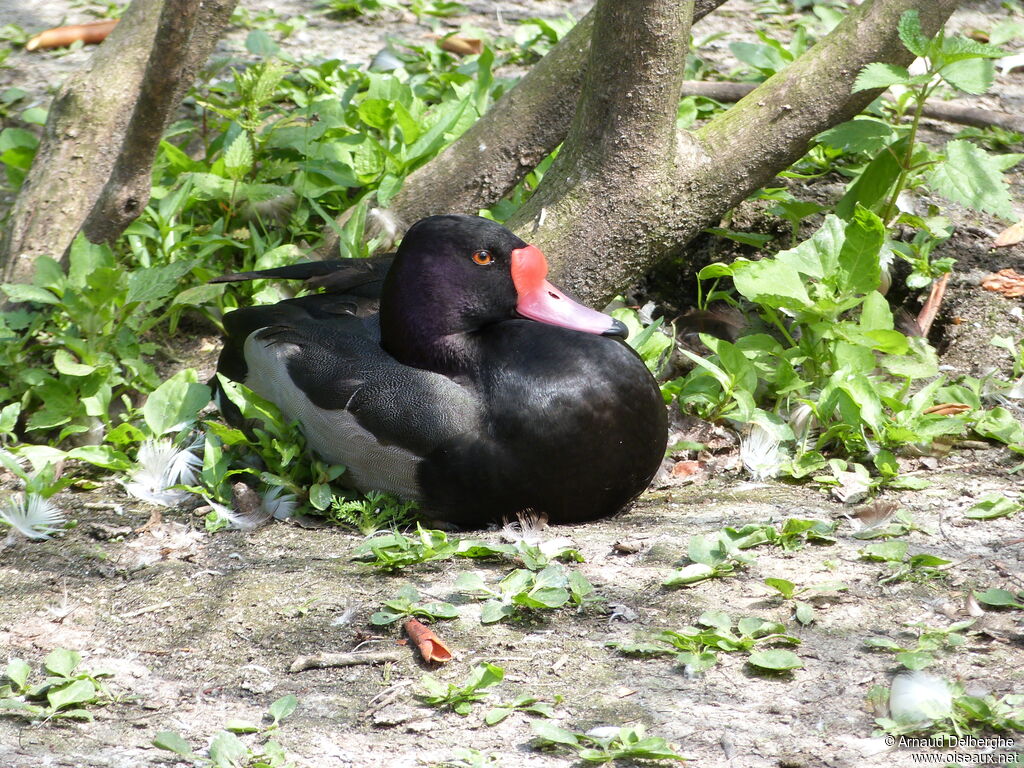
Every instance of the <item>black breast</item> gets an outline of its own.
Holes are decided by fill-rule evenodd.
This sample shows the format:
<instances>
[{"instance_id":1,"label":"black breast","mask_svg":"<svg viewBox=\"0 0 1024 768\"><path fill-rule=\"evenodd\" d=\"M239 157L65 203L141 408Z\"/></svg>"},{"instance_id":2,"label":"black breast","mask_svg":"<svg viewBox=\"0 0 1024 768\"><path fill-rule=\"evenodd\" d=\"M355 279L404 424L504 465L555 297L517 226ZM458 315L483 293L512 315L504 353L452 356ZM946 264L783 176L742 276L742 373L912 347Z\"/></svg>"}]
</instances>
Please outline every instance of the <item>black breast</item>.
<instances>
[{"instance_id":1,"label":"black breast","mask_svg":"<svg viewBox=\"0 0 1024 768\"><path fill-rule=\"evenodd\" d=\"M479 360L473 377L485 410L481 433L466 436L433 455L421 465L420 480L428 507L441 511L445 518L464 525L479 525L527 509L546 513L552 522L579 522L616 513L646 488L663 458L667 440L666 411L657 384L633 350L618 340L515 319L479 331Z\"/></svg>"}]
</instances>

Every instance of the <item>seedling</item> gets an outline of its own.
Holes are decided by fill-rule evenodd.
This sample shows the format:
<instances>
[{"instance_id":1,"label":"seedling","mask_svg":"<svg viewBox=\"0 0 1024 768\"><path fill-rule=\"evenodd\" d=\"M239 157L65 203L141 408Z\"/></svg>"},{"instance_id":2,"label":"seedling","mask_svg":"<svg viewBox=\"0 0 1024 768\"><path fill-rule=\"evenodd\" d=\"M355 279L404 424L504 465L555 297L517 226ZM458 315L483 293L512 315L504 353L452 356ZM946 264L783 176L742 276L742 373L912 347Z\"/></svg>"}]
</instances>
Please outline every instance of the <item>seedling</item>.
<instances>
[{"instance_id":1,"label":"seedling","mask_svg":"<svg viewBox=\"0 0 1024 768\"><path fill-rule=\"evenodd\" d=\"M618 760L645 761L688 760L674 751L664 738L646 736L644 725L596 729L587 733L574 732L545 721L537 721L532 724L534 736L532 743L537 749L574 753L578 759L588 763L606 764Z\"/></svg>"},{"instance_id":2,"label":"seedling","mask_svg":"<svg viewBox=\"0 0 1024 768\"><path fill-rule=\"evenodd\" d=\"M526 568L533 571L541 570L555 560L583 562L583 555L564 539L551 539L534 543L521 539L513 543L506 544L502 543L494 544L482 540L470 539L459 540L456 556L478 559L497 559L518 561Z\"/></svg>"},{"instance_id":3,"label":"seedling","mask_svg":"<svg viewBox=\"0 0 1024 768\"><path fill-rule=\"evenodd\" d=\"M405 585L398 592L398 597L385 603L382 609L371 615L370 622L375 625L380 626L390 624L407 618L420 617L432 620L452 619L458 617L458 609L450 603L437 601L423 603L419 602L420 594L412 585Z\"/></svg>"},{"instance_id":4,"label":"seedling","mask_svg":"<svg viewBox=\"0 0 1024 768\"><path fill-rule=\"evenodd\" d=\"M718 578L731 575L736 569L745 567L754 561L752 556L742 554L737 539L731 538L727 531L705 536L699 535L692 536L688 546L687 555L691 563L676 571L662 582L663 586L670 587L691 586L711 578ZM766 535L760 527L749 534L752 546L767 540ZM741 537L740 542L745 543Z\"/></svg>"},{"instance_id":5,"label":"seedling","mask_svg":"<svg viewBox=\"0 0 1024 768\"><path fill-rule=\"evenodd\" d=\"M488 689L500 683L504 676L504 669L491 663L482 663L474 667L466 681L461 686L442 682L428 674L423 675L420 682L424 690L416 696L428 705L440 708L449 708L457 714L464 716L468 715L474 703L485 698L491 693Z\"/></svg>"},{"instance_id":6,"label":"seedling","mask_svg":"<svg viewBox=\"0 0 1024 768\"><path fill-rule=\"evenodd\" d=\"M501 722L514 712L518 711L547 718L555 717L554 709L562 700L562 696L555 696L552 704L538 698L524 694L519 696L511 702L494 707L485 714L484 720L487 725L495 725Z\"/></svg>"},{"instance_id":7,"label":"seedling","mask_svg":"<svg viewBox=\"0 0 1024 768\"><path fill-rule=\"evenodd\" d=\"M0 713L21 717L28 720L45 722L60 719L93 720L93 714L84 707L102 705L111 702L110 693L98 678L111 675L106 672L90 672L80 669L81 655L75 651L59 648L46 655L43 665L47 675L42 682L30 685L31 666L22 659L12 658L7 665L4 676L7 682L0 684Z\"/></svg>"},{"instance_id":8,"label":"seedling","mask_svg":"<svg viewBox=\"0 0 1024 768\"><path fill-rule=\"evenodd\" d=\"M796 598L800 597L814 598L840 591L844 591L848 588L845 584L838 582L827 582L801 587L797 587L793 582L779 578L766 578L764 583L778 592L784 600L794 600L794 615L798 622L805 626L813 622L816 618L813 604Z\"/></svg>"},{"instance_id":9,"label":"seedling","mask_svg":"<svg viewBox=\"0 0 1024 768\"><path fill-rule=\"evenodd\" d=\"M777 644L798 645L800 639L785 633L785 626L781 623L754 617L745 617L736 622L726 613L719 611L708 611L700 616L695 626L660 632L652 641L636 643L609 643L625 655L648 656L673 655L689 675L699 675L717 664L717 651L747 653L750 665L765 671L780 672L802 667L802 663L796 655L783 649L755 650L757 646Z\"/></svg>"},{"instance_id":10,"label":"seedling","mask_svg":"<svg viewBox=\"0 0 1024 768\"><path fill-rule=\"evenodd\" d=\"M424 528L418 524L415 537L407 536L397 532L371 536L354 550L352 558L368 562L375 567L387 572L394 572L414 564L450 559L457 552L458 542L450 540L444 531Z\"/></svg>"},{"instance_id":11,"label":"seedling","mask_svg":"<svg viewBox=\"0 0 1024 768\"><path fill-rule=\"evenodd\" d=\"M339 524L356 529L365 537L382 530L404 528L412 524L417 506L415 502L404 502L392 495L370 490L363 498L350 499L334 498L328 513L330 518Z\"/></svg>"},{"instance_id":12,"label":"seedling","mask_svg":"<svg viewBox=\"0 0 1024 768\"><path fill-rule=\"evenodd\" d=\"M598 600L593 585L577 571L567 571L563 566L553 563L537 573L523 568L513 571L492 587L487 585L479 574L471 572L461 574L456 581L456 588L472 597L485 600L481 614L481 623L488 624L506 620L522 618L534 612L554 610L571 603L580 608Z\"/></svg>"},{"instance_id":13,"label":"seedling","mask_svg":"<svg viewBox=\"0 0 1024 768\"><path fill-rule=\"evenodd\" d=\"M903 666L911 670L920 670L935 663L935 652L954 650L966 644L966 636L962 633L976 622L973 618L955 623L945 628L933 628L921 623L909 625L918 632L917 643L911 647L902 646L888 637L876 636L866 639L865 644L871 648L890 651L896 654L896 660Z\"/></svg>"},{"instance_id":14,"label":"seedling","mask_svg":"<svg viewBox=\"0 0 1024 768\"><path fill-rule=\"evenodd\" d=\"M251 768L291 768L293 764L280 744L272 739L258 745L249 745L235 734L257 734L264 735L277 729L283 721L293 713L299 703L294 695L286 695L272 703L265 716L271 721L268 725L259 726L241 721L229 721L222 730L215 734L205 756L196 753L185 739L176 732L164 731L157 733L153 740L154 747L172 752L191 761L192 765L202 768L237 768L242 765Z\"/></svg>"},{"instance_id":15,"label":"seedling","mask_svg":"<svg viewBox=\"0 0 1024 768\"><path fill-rule=\"evenodd\" d=\"M924 553L909 556L907 543L903 541L886 541L869 544L861 551L861 559L886 563L893 570L890 574L879 579L880 584L899 580L919 582L947 577L942 567L950 565L951 561L937 556Z\"/></svg>"}]
</instances>

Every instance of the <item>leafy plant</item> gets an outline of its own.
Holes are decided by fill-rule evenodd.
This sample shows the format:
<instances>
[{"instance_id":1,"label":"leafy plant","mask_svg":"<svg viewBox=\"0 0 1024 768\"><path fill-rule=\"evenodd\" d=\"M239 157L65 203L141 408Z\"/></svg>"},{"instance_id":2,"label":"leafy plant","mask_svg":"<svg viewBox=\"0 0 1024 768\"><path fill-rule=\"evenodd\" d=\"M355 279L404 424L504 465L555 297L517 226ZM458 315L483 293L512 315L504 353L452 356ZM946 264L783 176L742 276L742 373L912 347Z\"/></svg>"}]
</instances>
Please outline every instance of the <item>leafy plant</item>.
<instances>
[{"instance_id":1,"label":"leafy plant","mask_svg":"<svg viewBox=\"0 0 1024 768\"><path fill-rule=\"evenodd\" d=\"M363 498L347 499L335 497L328 512L329 518L336 523L356 529L365 537L381 530L402 528L410 525L414 517L417 506L415 502L403 501L391 495L375 491L369 491Z\"/></svg>"},{"instance_id":2,"label":"leafy plant","mask_svg":"<svg viewBox=\"0 0 1024 768\"><path fill-rule=\"evenodd\" d=\"M463 539L459 541L455 556L476 559L494 559L515 561L532 571L542 570L556 560L582 562L584 556L566 539L550 539L534 542L522 538L512 543L500 543L496 544L477 539Z\"/></svg>"},{"instance_id":3,"label":"leafy plant","mask_svg":"<svg viewBox=\"0 0 1024 768\"><path fill-rule=\"evenodd\" d=\"M766 578L763 583L777 591L784 600L794 600L794 616L801 625L808 625L816 619L814 606L806 600L796 599L800 597L812 599L820 596L833 594L848 589L846 585L840 582L827 582L799 587L789 580L778 578Z\"/></svg>"},{"instance_id":4,"label":"leafy plant","mask_svg":"<svg viewBox=\"0 0 1024 768\"><path fill-rule=\"evenodd\" d=\"M481 623L488 624L511 619L521 618L534 612L557 609L571 603L580 608L597 599L593 585L577 571L568 571L560 564L550 564L538 572L525 569L514 570L492 587L488 585L479 574L471 572L460 574L455 585L457 589L475 598L485 600L481 614Z\"/></svg>"},{"instance_id":5,"label":"leafy plant","mask_svg":"<svg viewBox=\"0 0 1024 768\"><path fill-rule=\"evenodd\" d=\"M271 721L268 725L262 726L236 720L229 721L222 730L215 734L205 756L196 753L185 739L174 731L164 731L157 733L152 743L157 748L172 752L191 761L192 765L213 768L290 768L294 765L289 759L284 749L277 741L270 739L259 745L249 745L235 734L258 734L262 737L278 728L282 722L292 714L298 705L295 695L287 695L272 702L265 716Z\"/></svg>"},{"instance_id":6,"label":"leafy plant","mask_svg":"<svg viewBox=\"0 0 1024 768\"><path fill-rule=\"evenodd\" d=\"M489 726L495 725L501 722L514 712L519 711L547 718L555 717L554 707L561 703L563 697L555 695L553 703L546 702L536 697L524 694L517 697L510 702L496 706L485 714L484 721Z\"/></svg>"},{"instance_id":7,"label":"leafy plant","mask_svg":"<svg viewBox=\"0 0 1024 768\"><path fill-rule=\"evenodd\" d=\"M399 589L397 598L385 602L383 608L371 615L370 622L375 625L385 625L408 618L423 617L433 620L458 618L458 609L450 603L437 601L423 603L419 602L420 594L413 585L406 585Z\"/></svg>"},{"instance_id":8,"label":"leafy plant","mask_svg":"<svg viewBox=\"0 0 1024 768\"><path fill-rule=\"evenodd\" d=\"M951 561L934 555L923 553L909 556L907 543L903 541L885 541L868 544L861 552L862 559L886 563L893 570L890 574L879 579L880 584L895 581L924 581L945 578L944 566L949 565Z\"/></svg>"},{"instance_id":9,"label":"leafy plant","mask_svg":"<svg viewBox=\"0 0 1024 768\"><path fill-rule=\"evenodd\" d=\"M417 524L416 537L409 537L397 532L393 532L369 537L353 551L353 558L368 562L375 567L388 572L394 572L414 564L450 559L458 549L458 541L451 541L446 533L440 530L426 529Z\"/></svg>"},{"instance_id":10,"label":"leafy plant","mask_svg":"<svg viewBox=\"0 0 1024 768\"><path fill-rule=\"evenodd\" d=\"M924 180L939 194L976 210L990 212L1007 219L1013 219L1008 188L1001 172L1020 160L1020 156L997 160L972 143L957 139L948 142L943 153L935 156L916 141L923 109L928 98L943 84L969 94L981 94L988 90L994 79L993 60L1007 55L1002 49L957 35L948 36L941 30L930 40L922 33L918 12L911 9L902 15L899 24L899 36L904 46L925 62L926 70L914 76L905 68L889 64L875 63L863 68L856 81L854 91L902 86L906 89L897 101L897 116L911 115L909 130L904 137L894 128L889 135L885 148L874 160L875 168L866 171L850 189L838 209L851 211L856 203L871 207L881 204L878 212L887 224L897 219L897 201L900 193L918 179Z\"/></svg>"},{"instance_id":11,"label":"leafy plant","mask_svg":"<svg viewBox=\"0 0 1024 768\"><path fill-rule=\"evenodd\" d=\"M429 705L440 708L449 708L457 714L464 716L468 715L472 708L472 704L485 698L491 693L488 689L500 683L504 676L504 671L501 667L485 662L474 667L466 681L461 685L442 682L427 673L420 680L423 692L417 694L417 698Z\"/></svg>"},{"instance_id":12,"label":"leafy plant","mask_svg":"<svg viewBox=\"0 0 1024 768\"><path fill-rule=\"evenodd\" d=\"M777 468L799 479L829 466L826 451L861 459L869 453L883 483L897 483L898 467L891 451L910 443L929 443L940 436L963 433L974 413L946 416L927 413L944 381L937 379L913 392L914 380L936 376L936 353L921 339L909 338L894 329L893 316L884 298L877 292L885 230L878 216L860 207L848 223L831 214L810 239L769 259L709 265L698 274L701 281L731 277L738 293L754 305L763 323L774 333L752 332L733 343L703 335L701 339L714 354L707 359L686 353L698 366L686 377L671 383L666 389L701 417L755 424L792 448L792 457Z\"/></svg>"},{"instance_id":13,"label":"leafy plant","mask_svg":"<svg viewBox=\"0 0 1024 768\"><path fill-rule=\"evenodd\" d=\"M689 675L700 675L717 664L717 651L748 653L748 664L765 671L780 672L801 667L802 663L796 655L783 649L755 649L759 646L781 644L797 645L801 641L796 637L786 633L784 624L756 617L746 617L735 621L723 611L707 611L698 618L697 625L675 630L662 631L651 641L636 643L609 643L623 654L644 656L673 655Z\"/></svg>"},{"instance_id":14,"label":"leafy plant","mask_svg":"<svg viewBox=\"0 0 1024 768\"><path fill-rule=\"evenodd\" d=\"M1007 608L1014 608L1020 610L1024 610L1024 591L1017 592L1016 594L1008 590L995 588L991 588L982 592L974 592L975 598L981 603L992 607Z\"/></svg>"},{"instance_id":15,"label":"leafy plant","mask_svg":"<svg viewBox=\"0 0 1024 768\"><path fill-rule=\"evenodd\" d=\"M532 722L534 738L532 743L536 748L549 751L568 751L584 762L603 764L621 760L663 761L668 760L683 761L687 759L675 752L664 738L646 735L644 725L626 726L619 728L604 728L586 733L574 732L544 721Z\"/></svg>"},{"instance_id":16,"label":"leafy plant","mask_svg":"<svg viewBox=\"0 0 1024 768\"><path fill-rule=\"evenodd\" d=\"M908 669L917 670L927 667L935 662L935 653L939 651L952 650L962 646L967 642L963 632L975 623L974 618L956 622L945 628L932 628L920 622L910 625L917 633L917 643L913 646L903 646L890 638L882 636L874 636L867 639L864 644L874 649L886 650L895 653L897 662Z\"/></svg>"},{"instance_id":17,"label":"leafy plant","mask_svg":"<svg viewBox=\"0 0 1024 768\"><path fill-rule=\"evenodd\" d=\"M111 701L110 693L99 678L111 675L107 672L90 672L80 668L82 656L76 651L58 648L47 655L42 664L47 675L40 683L30 684L31 666L22 659L13 658L8 662L4 675L6 682L0 684L0 713L21 717L28 720L45 722L61 719L93 720L93 714L86 707L106 704Z\"/></svg>"}]
</instances>

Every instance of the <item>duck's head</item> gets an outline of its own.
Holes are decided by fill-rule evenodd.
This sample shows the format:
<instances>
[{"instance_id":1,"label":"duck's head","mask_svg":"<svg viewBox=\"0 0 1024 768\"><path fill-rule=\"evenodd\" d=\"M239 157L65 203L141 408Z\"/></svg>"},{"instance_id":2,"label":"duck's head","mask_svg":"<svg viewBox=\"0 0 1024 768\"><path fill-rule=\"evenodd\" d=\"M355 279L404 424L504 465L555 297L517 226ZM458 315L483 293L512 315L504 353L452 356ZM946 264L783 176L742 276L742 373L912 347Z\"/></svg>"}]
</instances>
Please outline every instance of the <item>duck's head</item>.
<instances>
[{"instance_id":1,"label":"duck's head","mask_svg":"<svg viewBox=\"0 0 1024 768\"><path fill-rule=\"evenodd\" d=\"M542 252L492 220L466 215L447 215L424 218L412 226L405 235L383 286L380 315L383 346L397 359L411 365L444 369L443 359L456 354L460 337L495 323L519 317L588 333L625 338L627 328L619 321L576 302L545 279L549 268Z\"/></svg>"}]
</instances>

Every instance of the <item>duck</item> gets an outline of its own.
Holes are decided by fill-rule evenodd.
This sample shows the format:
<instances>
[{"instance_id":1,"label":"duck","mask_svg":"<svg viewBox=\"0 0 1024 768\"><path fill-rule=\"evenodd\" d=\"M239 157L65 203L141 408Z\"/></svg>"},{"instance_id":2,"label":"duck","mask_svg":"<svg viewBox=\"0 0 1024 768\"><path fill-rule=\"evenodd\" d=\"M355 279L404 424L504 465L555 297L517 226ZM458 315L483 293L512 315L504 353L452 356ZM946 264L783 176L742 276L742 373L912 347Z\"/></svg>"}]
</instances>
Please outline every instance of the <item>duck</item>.
<instances>
[{"instance_id":1,"label":"duck","mask_svg":"<svg viewBox=\"0 0 1024 768\"><path fill-rule=\"evenodd\" d=\"M217 371L277 405L286 419L298 422L311 450L328 462L345 466L344 481L359 492L380 491L418 502L432 518L463 528L478 528L525 514L544 516L551 523L578 523L617 514L647 488L665 456L668 414L659 387L643 361L625 341L627 329L619 320L580 304L547 280L548 264L542 251L490 219L465 215L440 215L423 218L409 228L394 254L361 259L343 258L221 276L218 282L258 279L301 279L324 290L266 305L244 307L223 315L225 337Z\"/></svg>"}]
</instances>

